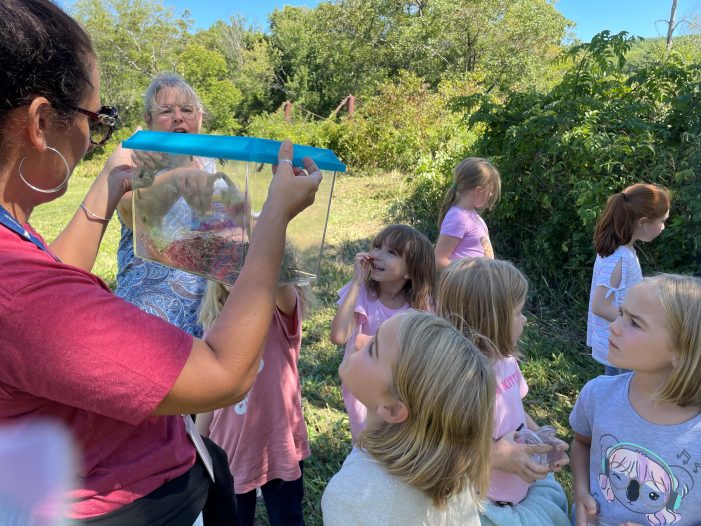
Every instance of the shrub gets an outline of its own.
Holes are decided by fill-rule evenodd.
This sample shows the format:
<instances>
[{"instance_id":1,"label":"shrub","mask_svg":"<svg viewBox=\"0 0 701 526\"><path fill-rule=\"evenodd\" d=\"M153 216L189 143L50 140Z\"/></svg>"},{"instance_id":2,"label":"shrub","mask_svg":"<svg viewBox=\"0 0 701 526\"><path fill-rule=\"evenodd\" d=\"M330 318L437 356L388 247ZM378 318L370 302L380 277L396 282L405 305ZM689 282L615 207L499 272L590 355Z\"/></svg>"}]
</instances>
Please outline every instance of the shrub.
<instances>
[{"instance_id":1,"label":"shrub","mask_svg":"<svg viewBox=\"0 0 701 526\"><path fill-rule=\"evenodd\" d=\"M677 57L666 62L648 63L635 72L626 72L625 55L632 41L625 33L612 35L605 31L571 52L575 60L562 82L547 94L510 93L503 104L482 96L462 100L463 107L479 106L468 122L486 126L469 154L490 158L502 173L503 184L502 201L487 219L497 255L517 261L534 280L574 287L575 300L587 295L595 255L592 242L594 224L608 196L635 182L649 182L666 185L673 191L673 205L667 228L656 242L641 247L641 260L646 274L656 270L701 273L701 180L698 172L701 165L701 64L686 64ZM417 178L408 199L396 207L398 215L422 211L417 223L435 221L443 193L451 178L447 165L430 177Z\"/></svg>"},{"instance_id":2,"label":"shrub","mask_svg":"<svg viewBox=\"0 0 701 526\"><path fill-rule=\"evenodd\" d=\"M335 139L339 125L332 119L320 120L302 116L297 111L293 112L293 118L290 122L286 121L282 112L279 111L253 117L247 128L247 135L257 137L278 140L289 139L298 144L335 149Z\"/></svg>"},{"instance_id":3,"label":"shrub","mask_svg":"<svg viewBox=\"0 0 701 526\"><path fill-rule=\"evenodd\" d=\"M355 168L377 168L387 170L412 170L424 156L432 156L447 147L456 132L465 126L460 122L460 114L451 112L447 105L447 98L439 93L431 92L420 78L410 73L402 72L396 80L388 81L380 85L377 94L359 102L357 112L351 117L344 117L341 122L338 140L338 150L344 159Z\"/></svg>"}]
</instances>

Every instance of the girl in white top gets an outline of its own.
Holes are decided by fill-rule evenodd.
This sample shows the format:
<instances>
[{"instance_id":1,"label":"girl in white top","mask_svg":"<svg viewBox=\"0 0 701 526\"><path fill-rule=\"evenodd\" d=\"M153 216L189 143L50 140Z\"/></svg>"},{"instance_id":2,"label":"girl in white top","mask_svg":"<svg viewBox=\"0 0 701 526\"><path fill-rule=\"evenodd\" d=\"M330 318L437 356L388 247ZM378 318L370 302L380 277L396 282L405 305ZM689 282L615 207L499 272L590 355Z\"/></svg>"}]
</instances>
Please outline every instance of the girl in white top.
<instances>
[{"instance_id":1,"label":"girl in white top","mask_svg":"<svg viewBox=\"0 0 701 526\"><path fill-rule=\"evenodd\" d=\"M630 186L609 198L595 228L594 243L597 255L593 271L590 294L587 329L587 344L592 350L593 359L605 366L605 374L610 375L618 374L624 372L611 366L607 359L609 331L608 325L618 317L618 311L626 295L626 291L643 279L642 273L634 246L635 241L653 241L662 231L669 214L671 200L669 191L665 187L640 183Z\"/></svg>"},{"instance_id":2,"label":"girl in white top","mask_svg":"<svg viewBox=\"0 0 701 526\"><path fill-rule=\"evenodd\" d=\"M395 316L383 323L374 337L358 335L356 352L346 355L338 371L348 389L367 407L367 425L358 443L327 487L322 498L323 523L328 526L449 525L480 526L478 495L486 495L489 484L489 464L495 388L493 374L487 359L470 341L446 321L426 312L409 311Z\"/></svg>"},{"instance_id":3,"label":"girl in white top","mask_svg":"<svg viewBox=\"0 0 701 526\"><path fill-rule=\"evenodd\" d=\"M490 162L483 158L471 157L462 160L453 170L453 182L445 194L438 221L440 232L435 248L436 267L440 272L453 261L467 257L482 257L495 258L487 226L479 213L485 209L490 209L499 201L501 190L501 180L499 172Z\"/></svg>"}]
</instances>

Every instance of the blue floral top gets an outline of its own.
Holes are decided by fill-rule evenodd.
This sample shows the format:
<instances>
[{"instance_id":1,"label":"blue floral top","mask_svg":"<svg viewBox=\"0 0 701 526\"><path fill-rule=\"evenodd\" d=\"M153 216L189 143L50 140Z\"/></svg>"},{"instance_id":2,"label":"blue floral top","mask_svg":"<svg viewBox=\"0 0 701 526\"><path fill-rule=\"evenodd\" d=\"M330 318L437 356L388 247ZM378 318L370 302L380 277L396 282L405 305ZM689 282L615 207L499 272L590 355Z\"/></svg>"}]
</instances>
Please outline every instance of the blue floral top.
<instances>
[{"instance_id":1,"label":"blue floral top","mask_svg":"<svg viewBox=\"0 0 701 526\"><path fill-rule=\"evenodd\" d=\"M164 319L186 331L196 337L201 337L203 332L201 325L197 322L198 311L206 288L206 279L189 273L136 257L134 253L133 231L121 222L121 237L117 251L118 267L116 295L128 301L141 309Z\"/></svg>"}]
</instances>

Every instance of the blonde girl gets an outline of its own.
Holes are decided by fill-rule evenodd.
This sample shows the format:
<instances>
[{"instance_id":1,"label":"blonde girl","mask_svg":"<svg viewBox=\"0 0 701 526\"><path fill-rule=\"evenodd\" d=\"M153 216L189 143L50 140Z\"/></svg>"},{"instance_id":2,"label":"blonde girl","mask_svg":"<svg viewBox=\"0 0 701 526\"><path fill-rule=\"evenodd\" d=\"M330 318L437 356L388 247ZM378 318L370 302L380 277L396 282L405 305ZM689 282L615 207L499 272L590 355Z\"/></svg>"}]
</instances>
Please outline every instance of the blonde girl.
<instances>
[{"instance_id":1,"label":"blonde girl","mask_svg":"<svg viewBox=\"0 0 701 526\"><path fill-rule=\"evenodd\" d=\"M584 386L570 416L570 423L574 431L572 468L574 484L576 526L584 526L592 523L690 526L699 524L701 516L701 490L699 471L701 464L701 301L701 278L664 274L645 279L628 291L615 321L610 324L608 360L612 365L632 372L615 376L600 376Z\"/></svg>"},{"instance_id":2,"label":"blonde girl","mask_svg":"<svg viewBox=\"0 0 701 526\"><path fill-rule=\"evenodd\" d=\"M353 279L339 291L338 310L332 323L330 338L333 343L346 346L346 355L353 350L357 334L374 335L380 324L394 315L410 308L419 309L430 309L432 305L432 295L436 273L431 244L426 236L408 225L388 225L373 239L370 251L358 253L355 257ZM348 413L352 438L355 443L365 424L365 408L343 387L344 402Z\"/></svg>"},{"instance_id":3,"label":"blonde girl","mask_svg":"<svg viewBox=\"0 0 701 526\"><path fill-rule=\"evenodd\" d=\"M309 287L285 285L278 287L275 310L271 317L271 322L256 380L244 400L233 406L198 415L196 424L201 434L208 436L227 452L231 472L233 476L239 522L243 526L254 524L257 488L261 489L271 525L302 525L303 480L302 475L303 460L311 454L301 404L301 388L297 366L301 344L301 324L311 299ZM219 315L229 294L229 287L220 283L209 281L198 319L206 330L212 326Z\"/></svg>"},{"instance_id":4,"label":"blonde girl","mask_svg":"<svg viewBox=\"0 0 701 526\"><path fill-rule=\"evenodd\" d=\"M618 317L618 310L623 301L628 290L643 279L642 272L634 245L638 241L649 242L655 239L662 231L669 214L671 200L669 191L665 187L649 184L634 184L609 198L595 227L594 244L597 255L593 271L590 294L587 329L587 344L592 350L592 357L604 366L606 375L619 374L623 372L611 366L607 360L608 338L609 334L608 325Z\"/></svg>"},{"instance_id":5,"label":"blonde girl","mask_svg":"<svg viewBox=\"0 0 701 526\"><path fill-rule=\"evenodd\" d=\"M529 390L521 372L518 361L517 343L526 320L523 312L528 286L525 276L509 262L484 258L456 260L444 272L440 279L438 293L438 314L450 321L466 335L474 335L477 345L489 359L496 376L496 400L492 436L495 442L491 458L491 482L487 497L495 504L515 506L524 500L532 483L546 477L550 471L559 471L568 461L565 442L557 441L557 447L563 454L548 466L541 466L529 456L534 453L550 451L553 446L516 443L517 432L524 427L535 431L540 428L524 410L522 399ZM567 523L566 504L564 500L564 510L559 511L563 523Z\"/></svg>"},{"instance_id":6,"label":"blonde girl","mask_svg":"<svg viewBox=\"0 0 701 526\"><path fill-rule=\"evenodd\" d=\"M450 524L479 526L478 499L488 488L491 441L490 431L494 399L494 380L488 362L471 342L444 320L425 312L410 311L398 315L383 323L374 337L359 335L357 349L344 357L338 372L350 392L367 407L367 427L340 470L329 482L322 499L323 523L328 526L400 524L404 526Z\"/></svg>"},{"instance_id":7,"label":"blonde girl","mask_svg":"<svg viewBox=\"0 0 701 526\"><path fill-rule=\"evenodd\" d=\"M453 182L446 193L438 220L440 232L435 249L436 266L440 272L454 260L466 257L483 257L494 258L494 254L489 236L487 225L480 215L480 210L493 208L499 200L501 192L501 179L498 170L486 159L471 157L463 160L455 168L453 174Z\"/></svg>"}]
</instances>

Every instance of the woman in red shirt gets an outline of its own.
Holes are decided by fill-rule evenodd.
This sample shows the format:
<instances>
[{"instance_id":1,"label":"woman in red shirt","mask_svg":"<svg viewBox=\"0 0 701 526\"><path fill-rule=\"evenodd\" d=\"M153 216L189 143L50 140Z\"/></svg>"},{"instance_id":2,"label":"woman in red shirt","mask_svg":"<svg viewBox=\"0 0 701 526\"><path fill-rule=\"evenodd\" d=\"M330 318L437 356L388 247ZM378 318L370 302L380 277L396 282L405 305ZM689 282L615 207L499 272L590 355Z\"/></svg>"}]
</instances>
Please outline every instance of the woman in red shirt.
<instances>
[{"instance_id":1,"label":"woman in red shirt","mask_svg":"<svg viewBox=\"0 0 701 526\"><path fill-rule=\"evenodd\" d=\"M118 116L115 109L100 105L98 63L89 38L76 22L49 0L4 0L0 5L0 332L0 425L44 418L61 421L72 433L81 453L75 489L71 491L69 517L95 524L193 524L210 494L205 467L198 460L178 414L203 412L239 402L254 382L270 318L259 313L273 312L277 279L288 221L312 202L322 176L310 159L304 160L309 177L295 177L301 171L292 167L292 143L284 142L279 153L279 164L240 275L219 318L202 341L116 297L100 279L90 273L106 226L123 194L130 189L132 170L127 156L118 150L99 174L66 229L48 246L31 226L30 215L37 205L57 199L65 192L74 167L89 149L108 140Z\"/></svg>"}]
</instances>

